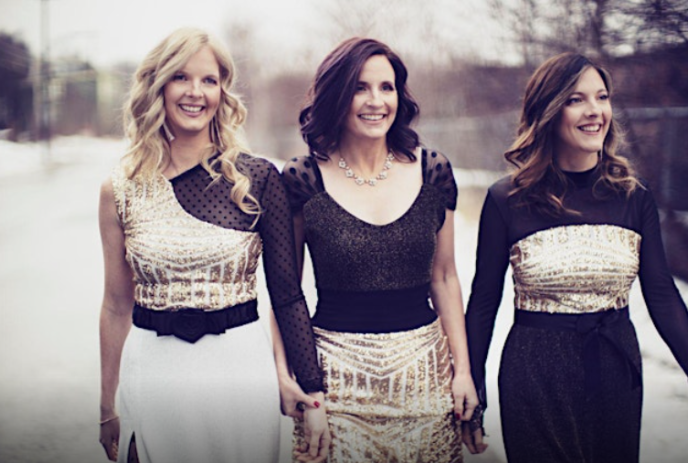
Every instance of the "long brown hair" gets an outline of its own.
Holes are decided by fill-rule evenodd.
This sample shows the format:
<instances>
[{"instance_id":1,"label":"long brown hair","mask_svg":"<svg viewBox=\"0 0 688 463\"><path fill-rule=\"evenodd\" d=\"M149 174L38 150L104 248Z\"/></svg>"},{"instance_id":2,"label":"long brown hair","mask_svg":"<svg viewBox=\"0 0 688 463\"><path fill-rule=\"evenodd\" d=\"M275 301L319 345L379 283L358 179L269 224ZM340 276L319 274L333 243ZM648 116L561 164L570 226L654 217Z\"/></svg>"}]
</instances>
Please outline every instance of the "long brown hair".
<instances>
[{"instance_id":1,"label":"long brown hair","mask_svg":"<svg viewBox=\"0 0 688 463\"><path fill-rule=\"evenodd\" d=\"M567 99L575 88L581 76L586 70L593 68L599 73L610 96L613 92L611 77L607 70L580 54L567 52L548 59L535 70L527 85L516 139L504 155L506 160L516 168L511 177L513 186L509 195L518 198L517 204L532 206L537 210L551 216L557 217L566 214L578 214L563 205L567 182L564 174L555 162L554 146L556 125ZM595 192L605 186L613 191L630 193L640 185L628 160L617 152L623 141L623 133L618 123L613 117L600 154L598 166L602 173L595 186Z\"/></svg>"}]
</instances>

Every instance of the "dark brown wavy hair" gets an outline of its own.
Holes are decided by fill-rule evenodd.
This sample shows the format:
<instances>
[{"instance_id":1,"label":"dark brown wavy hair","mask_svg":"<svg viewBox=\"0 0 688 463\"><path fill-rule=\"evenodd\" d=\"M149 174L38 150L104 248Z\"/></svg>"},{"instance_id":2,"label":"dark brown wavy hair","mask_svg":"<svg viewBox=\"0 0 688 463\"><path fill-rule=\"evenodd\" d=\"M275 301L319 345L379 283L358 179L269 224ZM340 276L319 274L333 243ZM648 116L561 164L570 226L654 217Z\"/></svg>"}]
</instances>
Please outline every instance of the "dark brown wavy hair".
<instances>
[{"instance_id":1,"label":"dark brown wavy hair","mask_svg":"<svg viewBox=\"0 0 688 463\"><path fill-rule=\"evenodd\" d=\"M395 73L395 85L399 102L396 117L387 135L387 146L397 154L404 154L410 161L415 161L414 149L419 145L419 136L410 126L419 113L419 108L406 85L408 74L407 69L397 54L386 45L374 39L354 37L346 40L338 45L324 60L318 68L313 82L308 91L306 102L299 116L301 134L313 155L324 160L329 159L329 154L339 146L346 120L364 64L371 56L382 55L388 59Z\"/></svg>"},{"instance_id":2,"label":"dark brown wavy hair","mask_svg":"<svg viewBox=\"0 0 688 463\"><path fill-rule=\"evenodd\" d=\"M557 124L566 101L574 90L582 74L593 67L600 75L610 96L613 92L611 77L607 71L581 54L567 52L548 59L535 70L526 87L521 116L516 139L504 155L506 160L516 168L511 177L513 185L510 196L518 198L517 204L531 206L537 210L551 216L558 217L565 214L577 214L575 210L567 209L563 204L567 182L565 175L556 164L554 150ZM598 166L602 173L594 188L596 192L609 191L630 193L640 184L629 161L617 152L623 141L623 133L618 123L613 117L601 151Z\"/></svg>"}]
</instances>

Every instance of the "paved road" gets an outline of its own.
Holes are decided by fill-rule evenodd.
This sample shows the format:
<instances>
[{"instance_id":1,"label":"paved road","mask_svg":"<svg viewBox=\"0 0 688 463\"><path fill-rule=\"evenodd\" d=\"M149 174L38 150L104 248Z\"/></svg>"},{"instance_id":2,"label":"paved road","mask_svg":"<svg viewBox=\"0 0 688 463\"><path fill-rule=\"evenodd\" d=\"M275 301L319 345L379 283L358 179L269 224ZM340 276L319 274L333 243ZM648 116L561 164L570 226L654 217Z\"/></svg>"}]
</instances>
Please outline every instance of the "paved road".
<instances>
[{"instance_id":1,"label":"paved road","mask_svg":"<svg viewBox=\"0 0 688 463\"><path fill-rule=\"evenodd\" d=\"M96 462L101 458L97 443L98 397L98 310L102 285L102 266L96 216L99 184L109 168L107 158L94 159L89 162L58 164L50 168L31 170L0 180L0 296L1 319L0 336L0 462Z\"/></svg>"},{"instance_id":2,"label":"paved road","mask_svg":"<svg viewBox=\"0 0 688 463\"><path fill-rule=\"evenodd\" d=\"M22 170L10 176L0 176L0 357L0 461L6 463L19 462L106 462L97 441L99 371L97 326L102 286L102 262L96 216L99 185L107 175L121 150L121 144L109 142L81 144L67 141L56 146L53 166ZM675 463L688 456L688 441L684 437L688 421L688 388L685 379L649 324L646 312L636 293L633 312L646 359L645 368L646 391L643 448L643 461ZM465 188L459 200L462 213L457 215L457 261L465 293L469 287L475 250L475 204L483 199ZM466 458L467 462L503 463L495 385L491 384L491 405L487 417L491 449L487 455ZM510 309L503 309L498 320L489 368L495 381L499 350L510 324ZM288 461L290 422L284 418L283 461ZM304 281L305 293L312 307L314 299L312 279ZM268 300L263 286L260 301ZM687 285L681 285L684 296L688 295ZM508 306L511 297L508 293L504 298Z\"/></svg>"}]
</instances>

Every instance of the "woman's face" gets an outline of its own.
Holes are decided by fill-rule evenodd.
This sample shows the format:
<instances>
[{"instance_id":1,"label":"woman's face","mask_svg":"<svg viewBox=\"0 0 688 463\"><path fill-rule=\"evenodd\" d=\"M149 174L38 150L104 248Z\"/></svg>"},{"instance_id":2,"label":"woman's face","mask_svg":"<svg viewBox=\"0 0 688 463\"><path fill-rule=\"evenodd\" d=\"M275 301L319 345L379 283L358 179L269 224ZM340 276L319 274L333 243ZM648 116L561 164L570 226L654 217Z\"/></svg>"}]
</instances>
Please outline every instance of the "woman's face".
<instances>
[{"instance_id":1,"label":"woman's face","mask_svg":"<svg viewBox=\"0 0 688 463\"><path fill-rule=\"evenodd\" d=\"M166 113L166 121L173 134L177 138L196 135L204 131L208 134L208 127L218 108L221 96L220 72L219 65L210 47L205 46L190 58L183 68L178 71L164 87L164 102Z\"/></svg>"},{"instance_id":2,"label":"woman's face","mask_svg":"<svg viewBox=\"0 0 688 463\"><path fill-rule=\"evenodd\" d=\"M367 59L362 68L346 122L345 129L345 136L354 138L367 139L376 139L385 138L395 119L398 106L398 94L395 85L395 72L387 57L380 55L375 55Z\"/></svg>"},{"instance_id":3,"label":"woman's face","mask_svg":"<svg viewBox=\"0 0 688 463\"><path fill-rule=\"evenodd\" d=\"M578 163L586 158L593 159L596 164L597 152L602 150L605 138L608 132L612 118L612 111L608 91L602 78L597 70L591 67L582 73L573 91L568 97L564 106L561 111L556 128L556 146L555 152L560 163L571 161Z\"/></svg>"}]
</instances>

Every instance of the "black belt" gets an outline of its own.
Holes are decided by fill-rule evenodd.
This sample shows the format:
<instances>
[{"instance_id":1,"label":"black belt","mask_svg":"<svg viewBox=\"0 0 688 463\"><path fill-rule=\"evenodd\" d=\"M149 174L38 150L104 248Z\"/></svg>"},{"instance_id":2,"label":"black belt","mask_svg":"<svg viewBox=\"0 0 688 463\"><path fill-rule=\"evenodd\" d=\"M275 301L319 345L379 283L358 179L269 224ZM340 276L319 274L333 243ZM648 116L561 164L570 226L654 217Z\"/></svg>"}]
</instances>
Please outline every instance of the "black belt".
<instances>
[{"instance_id":1,"label":"black belt","mask_svg":"<svg viewBox=\"0 0 688 463\"><path fill-rule=\"evenodd\" d=\"M173 311L159 311L146 308L135 304L133 310L133 324L137 327L154 331L160 336L172 335L189 343L194 343L207 334L222 334L228 329L250 323L258 320L257 301L253 300L245 303L214 311L209 311L193 308L184 308Z\"/></svg>"},{"instance_id":2,"label":"black belt","mask_svg":"<svg viewBox=\"0 0 688 463\"><path fill-rule=\"evenodd\" d=\"M429 283L417 287L395 290L363 291L349 291L318 289L318 301L315 314L312 320L314 326L334 331L368 333L382 333L404 331L418 328L433 322L438 317L428 303Z\"/></svg>"},{"instance_id":3,"label":"black belt","mask_svg":"<svg viewBox=\"0 0 688 463\"><path fill-rule=\"evenodd\" d=\"M585 389L587 394L593 394L601 390L601 370L600 345L602 340L606 340L614 349L626 366L630 374L632 389L640 386L642 376L639 369L625 352L611 330L612 326L618 323L630 320L628 306L617 310L611 309L600 312L581 314L544 313L521 310L515 310L514 323L525 326L558 330L575 331L585 336L582 355L585 373Z\"/></svg>"}]
</instances>

